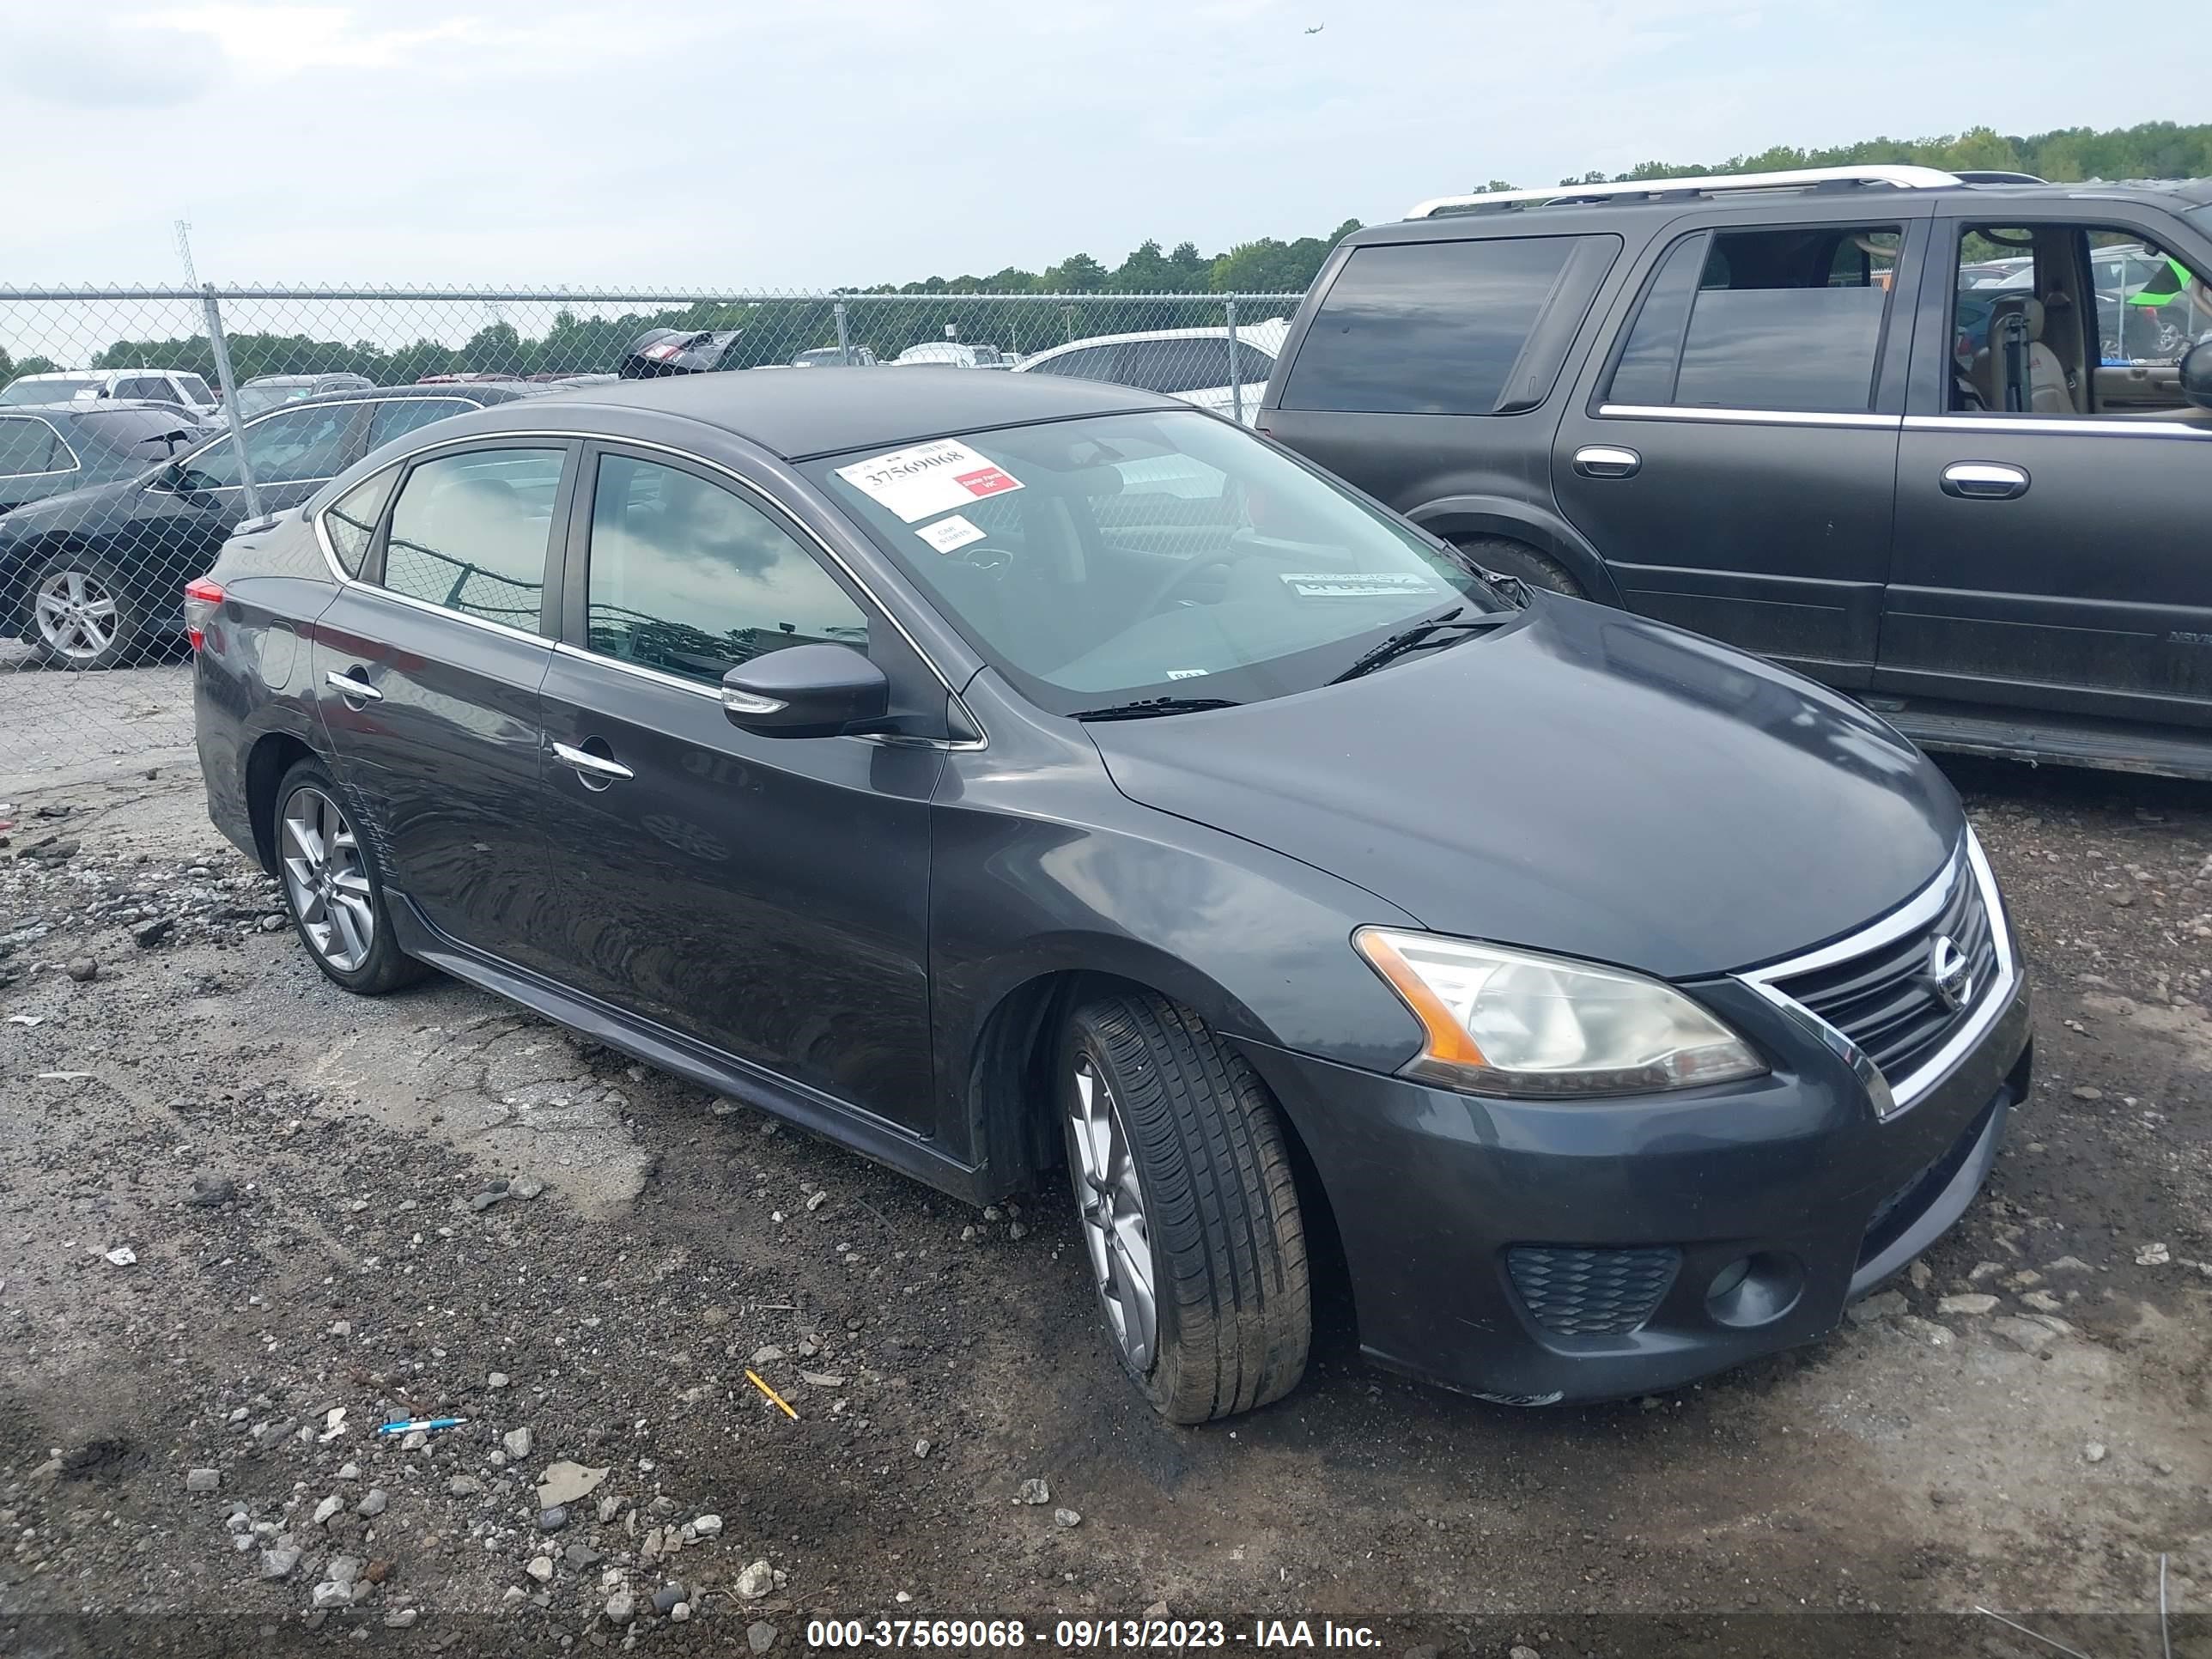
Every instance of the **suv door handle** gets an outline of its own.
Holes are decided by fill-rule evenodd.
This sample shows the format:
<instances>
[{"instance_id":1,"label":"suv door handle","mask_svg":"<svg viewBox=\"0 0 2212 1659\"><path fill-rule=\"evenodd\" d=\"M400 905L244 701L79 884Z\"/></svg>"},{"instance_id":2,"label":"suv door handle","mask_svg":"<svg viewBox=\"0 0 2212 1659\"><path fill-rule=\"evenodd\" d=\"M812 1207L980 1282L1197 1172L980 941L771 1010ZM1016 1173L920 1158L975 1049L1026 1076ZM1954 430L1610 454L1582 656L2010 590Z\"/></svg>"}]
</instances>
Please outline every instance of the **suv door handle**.
<instances>
[{"instance_id":1,"label":"suv door handle","mask_svg":"<svg viewBox=\"0 0 2212 1659\"><path fill-rule=\"evenodd\" d=\"M587 787L603 788L613 781L631 780L635 775L631 769L610 758L605 758L584 750L556 741L552 744L553 752L559 760L576 771Z\"/></svg>"},{"instance_id":2,"label":"suv door handle","mask_svg":"<svg viewBox=\"0 0 2212 1659\"><path fill-rule=\"evenodd\" d=\"M350 703L381 701L384 694L358 675L335 670L326 671L326 684L335 689Z\"/></svg>"},{"instance_id":3,"label":"suv door handle","mask_svg":"<svg viewBox=\"0 0 2212 1659\"><path fill-rule=\"evenodd\" d=\"M1573 458L1573 469L1578 475L1595 478L1626 478L1640 471L1641 459L1638 452L1629 448L1610 446L1588 446L1577 450Z\"/></svg>"},{"instance_id":4,"label":"suv door handle","mask_svg":"<svg viewBox=\"0 0 2212 1659\"><path fill-rule=\"evenodd\" d=\"M2009 500L2024 495L2030 487L2030 477L2026 470L2011 465L1984 462L1960 462L1944 467L1940 485L1945 494L1966 500Z\"/></svg>"}]
</instances>

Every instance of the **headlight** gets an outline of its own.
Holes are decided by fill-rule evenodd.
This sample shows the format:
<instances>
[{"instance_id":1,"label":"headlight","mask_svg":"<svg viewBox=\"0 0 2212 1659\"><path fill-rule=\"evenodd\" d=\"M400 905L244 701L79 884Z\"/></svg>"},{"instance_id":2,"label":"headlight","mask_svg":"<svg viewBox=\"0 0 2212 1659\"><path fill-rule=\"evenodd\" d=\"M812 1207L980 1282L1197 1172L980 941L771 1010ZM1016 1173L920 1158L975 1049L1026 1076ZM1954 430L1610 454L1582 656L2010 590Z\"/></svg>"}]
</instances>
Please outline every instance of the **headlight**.
<instances>
[{"instance_id":1,"label":"headlight","mask_svg":"<svg viewBox=\"0 0 2212 1659\"><path fill-rule=\"evenodd\" d=\"M1621 971L1538 954L1425 934L1367 927L1354 934L1355 945L1419 1019L1427 1034L1424 1050L1402 1072L1468 1092L1552 1098L1642 1093L1725 1082L1763 1074L1768 1069L1743 1040L1702 1007L1662 982Z\"/></svg>"}]
</instances>

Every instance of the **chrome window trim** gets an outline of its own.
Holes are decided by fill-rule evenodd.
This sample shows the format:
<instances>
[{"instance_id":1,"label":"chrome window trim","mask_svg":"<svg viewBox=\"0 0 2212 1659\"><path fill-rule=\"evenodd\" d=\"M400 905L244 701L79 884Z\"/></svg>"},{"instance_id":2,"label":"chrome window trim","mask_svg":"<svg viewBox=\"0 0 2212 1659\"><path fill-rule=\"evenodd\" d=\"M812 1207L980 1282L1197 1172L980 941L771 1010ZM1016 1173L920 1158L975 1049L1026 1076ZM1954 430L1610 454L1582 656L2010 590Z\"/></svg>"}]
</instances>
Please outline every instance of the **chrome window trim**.
<instances>
[{"instance_id":1,"label":"chrome window trim","mask_svg":"<svg viewBox=\"0 0 2212 1659\"><path fill-rule=\"evenodd\" d=\"M10 478L58 477L82 471L81 459L65 436L44 416L28 414L15 414L0 407L0 420L21 420L33 422L46 428L53 440L70 459L71 465L65 468L50 468L37 472L8 473L0 476Z\"/></svg>"},{"instance_id":2,"label":"chrome window trim","mask_svg":"<svg viewBox=\"0 0 2212 1659\"><path fill-rule=\"evenodd\" d=\"M1907 429L2005 434L2014 435L2049 434L2070 436L2181 438L2212 441L2212 426L2120 416L2099 419L2011 416L1908 416L1903 423Z\"/></svg>"},{"instance_id":3,"label":"chrome window trim","mask_svg":"<svg viewBox=\"0 0 2212 1659\"><path fill-rule=\"evenodd\" d=\"M2020 966L2013 952L2002 897L1977 836L1969 824L1960 845L1942 872L1899 908L1858 933L1814 951L1735 975L1763 999L1808 1025L1866 1081L1872 1073L1870 1092L1878 1116L1885 1119L1913 1105L1930 1091L1963 1055L1983 1039L2009 1006L2019 983ZM1930 923L1950 899L1960 879L1973 879L1978 890L1991 933L1996 969L1974 1012L1934 1054L1903 1078L1888 1080L1850 1039L1779 988L1776 981L1835 964L1881 948Z\"/></svg>"},{"instance_id":4,"label":"chrome window trim","mask_svg":"<svg viewBox=\"0 0 2212 1659\"><path fill-rule=\"evenodd\" d=\"M1873 429L1896 429L1901 425L1901 416L1868 412L1833 412L1749 410L1697 405L1642 405L1602 403L1596 410L1598 417L1639 420L1680 420L1778 425L1864 428Z\"/></svg>"},{"instance_id":5,"label":"chrome window trim","mask_svg":"<svg viewBox=\"0 0 2212 1659\"><path fill-rule=\"evenodd\" d=\"M405 468L440 451L514 439L540 439L579 443L596 442L666 454L722 476L762 501L778 524L787 523L803 544L811 543L865 595L946 691L949 704L977 732L984 731L951 681L872 586L820 536L791 514L775 497L728 466L672 445L600 432L532 429L454 435L438 439L394 458L386 465ZM720 702L720 690L562 641L430 605L348 575L337 560L323 521L334 501L313 514L316 539L333 578L340 586L384 595L436 614L552 647L555 652L605 665ZM896 746L974 751L988 748L988 734L976 739L937 739L876 733L848 739Z\"/></svg>"}]
</instances>

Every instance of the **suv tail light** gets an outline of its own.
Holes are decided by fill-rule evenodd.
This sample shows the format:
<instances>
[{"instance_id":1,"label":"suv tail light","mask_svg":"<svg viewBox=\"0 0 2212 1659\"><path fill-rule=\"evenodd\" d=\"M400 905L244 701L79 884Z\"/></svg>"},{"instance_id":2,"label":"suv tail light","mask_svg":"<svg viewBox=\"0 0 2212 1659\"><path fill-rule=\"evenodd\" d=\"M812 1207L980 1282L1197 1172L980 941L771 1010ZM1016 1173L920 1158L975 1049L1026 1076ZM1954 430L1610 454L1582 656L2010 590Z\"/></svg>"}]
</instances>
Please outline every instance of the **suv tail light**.
<instances>
[{"instance_id":1,"label":"suv tail light","mask_svg":"<svg viewBox=\"0 0 2212 1659\"><path fill-rule=\"evenodd\" d=\"M212 621L225 597L225 590L219 582L204 576L188 581L184 591L184 610L189 641L192 649L197 653L204 647L205 628Z\"/></svg>"}]
</instances>

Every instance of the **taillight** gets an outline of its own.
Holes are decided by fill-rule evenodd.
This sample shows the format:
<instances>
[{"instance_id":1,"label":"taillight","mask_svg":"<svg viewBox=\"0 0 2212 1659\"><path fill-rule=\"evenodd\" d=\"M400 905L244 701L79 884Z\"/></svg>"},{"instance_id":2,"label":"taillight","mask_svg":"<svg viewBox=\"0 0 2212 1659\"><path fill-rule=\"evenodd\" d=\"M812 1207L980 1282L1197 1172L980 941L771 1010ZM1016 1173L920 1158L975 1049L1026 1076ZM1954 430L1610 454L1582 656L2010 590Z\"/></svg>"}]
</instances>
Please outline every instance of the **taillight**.
<instances>
[{"instance_id":1,"label":"taillight","mask_svg":"<svg viewBox=\"0 0 2212 1659\"><path fill-rule=\"evenodd\" d=\"M184 611L189 642L195 653L204 648L205 629L225 598L225 591L220 583L208 577L200 577L187 582L184 591Z\"/></svg>"}]
</instances>

